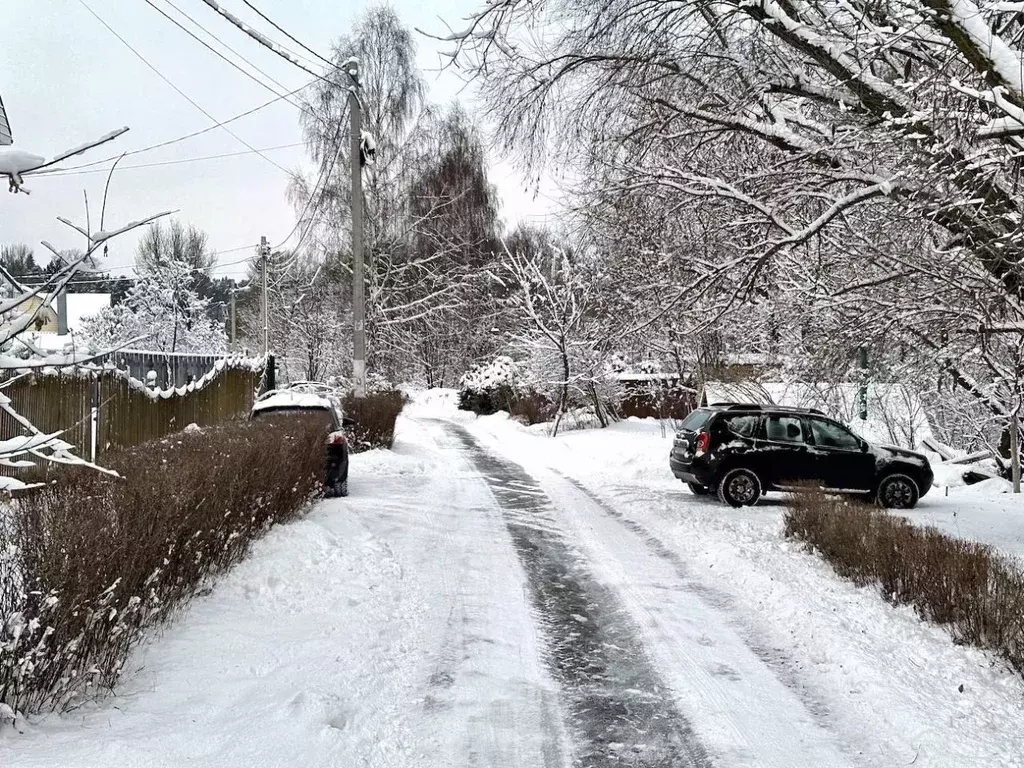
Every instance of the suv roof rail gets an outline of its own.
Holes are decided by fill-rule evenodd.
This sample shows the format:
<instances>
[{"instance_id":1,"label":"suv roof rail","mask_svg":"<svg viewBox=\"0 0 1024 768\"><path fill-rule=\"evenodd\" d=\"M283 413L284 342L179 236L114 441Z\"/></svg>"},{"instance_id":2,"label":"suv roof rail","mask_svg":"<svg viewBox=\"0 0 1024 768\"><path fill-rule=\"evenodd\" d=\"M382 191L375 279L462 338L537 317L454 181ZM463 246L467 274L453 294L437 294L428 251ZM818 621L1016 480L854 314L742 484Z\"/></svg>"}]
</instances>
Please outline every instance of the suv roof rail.
<instances>
[{"instance_id":1,"label":"suv roof rail","mask_svg":"<svg viewBox=\"0 0 1024 768\"><path fill-rule=\"evenodd\" d=\"M770 404L752 403L741 403L732 402L728 403L718 403L707 406L710 408L718 408L724 410L742 410L765 411L780 411L800 413L810 413L818 415L826 416L825 412L817 408L806 407L786 406Z\"/></svg>"}]
</instances>

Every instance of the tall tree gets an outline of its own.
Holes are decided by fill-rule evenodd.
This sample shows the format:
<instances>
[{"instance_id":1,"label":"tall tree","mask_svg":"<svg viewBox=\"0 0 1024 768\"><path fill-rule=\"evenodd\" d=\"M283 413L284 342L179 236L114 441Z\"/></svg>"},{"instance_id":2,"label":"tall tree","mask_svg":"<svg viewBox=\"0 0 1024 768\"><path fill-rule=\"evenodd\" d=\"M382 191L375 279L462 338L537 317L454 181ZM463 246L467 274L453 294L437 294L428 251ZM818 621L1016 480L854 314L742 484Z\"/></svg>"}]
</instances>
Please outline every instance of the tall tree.
<instances>
[{"instance_id":1,"label":"tall tree","mask_svg":"<svg viewBox=\"0 0 1024 768\"><path fill-rule=\"evenodd\" d=\"M0 247L0 265L12 275L16 277L22 277L38 275L42 274L42 268L36 263L32 248L24 244L6 244Z\"/></svg>"},{"instance_id":2,"label":"tall tree","mask_svg":"<svg viewBox=\"0 0 1024 768\"><path fill-rule=\"evenodd\" d=\"M498 235L497 200L487 180L482 142L475 126L457 105L444 113L424 101L424 80L416 67L414 40L390 7L377 7L364 14L350 35L339 40L334 49L335 74L320 83L302 125L308 149L319 169L313 179L295 178L290 191L298 210L303 237L296 250L314 253L326 261L325 274L340 281L337 292L346 296L351 290L349 129L347 113L349 84L341 68L353 56L359 61L363 128L376 142L376 158L363 167L368 350L370 368L387 376L423 375L432 382L460 374L463 360L484 336L464 333L467 318L476 329L476 319L488 313L482 288L483 268L492 255ZM462 334L456 331L461 316Z\"/></svg>"},{"instance_id":3,"label":"tall tree","mask_svg":"<svg viewBox=\"0 0 1024 768\"><path fill-rule=\"evenodd\" d=\"M148 273L173 262L179 265L184 265L198 274L209 276L215 261L215 256L210 248L207 234L192 225L187 226L174 218L166 226L159 222L151 225L140 239L137 247L135 261L138 273Z\"/></svg>"}]
</instances>

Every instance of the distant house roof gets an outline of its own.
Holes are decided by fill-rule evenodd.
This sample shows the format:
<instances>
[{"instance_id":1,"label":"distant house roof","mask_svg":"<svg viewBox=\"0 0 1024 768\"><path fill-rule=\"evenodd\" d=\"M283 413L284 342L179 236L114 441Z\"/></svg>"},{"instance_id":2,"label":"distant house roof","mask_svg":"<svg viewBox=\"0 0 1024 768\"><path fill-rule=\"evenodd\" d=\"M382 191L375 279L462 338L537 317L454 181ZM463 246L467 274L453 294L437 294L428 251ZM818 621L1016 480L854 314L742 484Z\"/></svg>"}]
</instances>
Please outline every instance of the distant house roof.
<instances>
[{"instance_id":1,"label":"distant house roof","mask_svg":"<svg viewBox=\"0 0 1024 768\"><path fill-rule=\"evenodd\" d=\"M69 292L66 296L67 300L67 323L70 331L80 331L82 320L95 315L111 305L111 293L73 293Z\"/></svg>"},{"instance_id":2,"label":"distant house roof","mask_svg":"<svg viewBox=\"0 0 1024 768\"><path fill-rule=\"evenodd\" d=\"M843 382L825 383L744 382L707 382L701 394L700 405L711 405L734 402L819 408L832 417L846 424L869 441L913 448L920 445L924 438L933 436L921 398L902 384L868 383L867 388L867 419L860 419L859 384Z\"/></svg>"}]
</instances>

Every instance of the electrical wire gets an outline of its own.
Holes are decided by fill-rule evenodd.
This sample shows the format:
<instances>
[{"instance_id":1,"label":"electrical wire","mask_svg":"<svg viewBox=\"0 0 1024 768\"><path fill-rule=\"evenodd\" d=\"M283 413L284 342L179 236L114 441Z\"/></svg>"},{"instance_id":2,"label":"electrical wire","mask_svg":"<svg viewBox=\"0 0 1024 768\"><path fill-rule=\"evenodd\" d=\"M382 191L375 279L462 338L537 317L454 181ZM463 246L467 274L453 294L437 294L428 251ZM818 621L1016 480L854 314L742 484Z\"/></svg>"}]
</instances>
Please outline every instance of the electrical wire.
<instances>
[{"instance_id":1,"label":"electrical wire","mask_svg":"<svg viewBox=\"0 0 1024 768\"><path fill-rule=\"evenodd\" d=\"M144 2L196 41L228 64L259 85L275 95L284 98L280 93L214 48L159 7L151 0L144 0ZM251 67L260 74L282 89L288 88L211 32L170 0L164 0L168 5L191 22L197 27ZM285 99L287 102L304 113L321 122L325 122L324 118L305 105Z\"/></svg>"},{"instance_id":2,"label":"electrical wire","mask_svg":"<svg viewBox=\"0 0 1024 768\"><path fill-rule=\"evenodd\" d=\"M276 29L302 48L324 63L333 68L338 69L337 65L306 45L283 28L258 9L253 3L248 0L243 0L243 3Z\"/></svg>"},{"instance_id":3,"label":"electrical wire","mask_svg":"<svg viewBox=\"0 0 1024 768\"><path fill-rule=\"evenodd\" d=\"M88 168L117 160L123 156L129 156L143 153L166 147L210 132L222 126L253 114L282 100L284 95L266 102L225 120L216 122L208 127L173 139L167 140L135 150L131 150L119 155L78 165L40 171L37 175L47 175L59 172L77 170ZM317 81L311 81L285 95L289 96L294 95L313 85Z\"/></svg>"},{"instance_id":4,"label":"electrical wire","mask_svg":"<svg viewBox=\"0 0 1024 768\"><path fill-rule=\"evenodd\" d=\"M273 249L277 250L283 246L299 228L305 218L314 199L318 199L312 212L314 216L322 201L326 188L326 184L336 165L341 152L341 145L339 141L342 127L345 122L346 112L341 115L338 121L334 137L334 141L337 148L329 166L322 166L319 176L310 195L305 204L303 210L297 218L295 225L285 238ZM313 224L312 216L307 225L306 231L301 235L295 251L300 248ZM317 194L317 187L321 187L320 192Z\"/></svg>"},{"instance_id":5,"label":"electrical wire","mask_svg":"<svg viewBox=\"0 0 1024 768\"><path fill-rule=\"evenodd\" d=\"M214 0L203 0L209 7L238 29L269 50L284 60L310 74L322 81L335 87L342 88L346 87L314 71L303 64L295 57L283 49L264 35L250 28L239 19L223 8ZM333 63L331 66L338 69Z\"/></svg>"},{"instance_id":6,"label":"electrical wire","mask_svg":"<svg viewBox=\"0 0 1024 768\"><path fill-rule=\"evenodd\" d=\"M191 104L209 119L216 122L216 118L190 97L161 72L117 32L83 0L79 0L80 4L92 15L112 34L149 68ZM285 173L290 174L288 170L262 153L225 125L221 124L222 128L242 144Z\"/></svg>"},{"instance_id":7,"label":"electrical wire","mask_svg":"<svg viewBox=\"0 0 1024 768\"><path fill-rule=\"evenodd\" d=\"M112 267L111 269L129 270L135 272L135 276L119 275L109 275L104 278L78 279L71 281L70 286L104 284L116 281L136 281L140 279L135 265ZM27 286L32 286L46 284L48 278L41 275L29 275L17 278ZM254 257L250 256L243 259L222 263L214 263L210 268L211 272L221 268L235 266L251 262ZM257 248L258 244L242 246L217 252L211 255L215 257L222 254Z\"/></svg>"},{"instance_id":8,"label":"electrical wire","mask_svg":"<svg viewBox=\"0 0 1024 768\"><path fill-rule=\"evenodd\" d=\"M213 155L179 159L139 164L118 166L118 171L125 170L142 169L214 160L254 154L250 149L236 152ZM63 169L52 172L47 176L67 176L100 173L108 173L108 168L79 170ZM302 142L262 148L258 152L266 152L305 146Z\"/></svg>"}]
</instances>

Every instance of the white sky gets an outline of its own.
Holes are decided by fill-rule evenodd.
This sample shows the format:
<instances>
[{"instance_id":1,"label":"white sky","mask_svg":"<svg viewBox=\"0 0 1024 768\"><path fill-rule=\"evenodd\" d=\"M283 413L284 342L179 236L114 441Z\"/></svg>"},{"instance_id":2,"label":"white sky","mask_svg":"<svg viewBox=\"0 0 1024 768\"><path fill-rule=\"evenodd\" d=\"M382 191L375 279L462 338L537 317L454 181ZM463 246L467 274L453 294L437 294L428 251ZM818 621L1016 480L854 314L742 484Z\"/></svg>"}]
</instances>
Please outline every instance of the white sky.
<instances>
[{"instance_id":1,"label":"white sky","mask_svg":"<svg viewBox=\"0 0 1024 768\"><path fill-rule=\"evenodd\" d=\"M79 0L3 0L4 43L0 48L0 91L10 119L16 146L46 157L127 124L132 129L115 142L63 163L75 166L205 129L213 122L163 81L95 18ZM249 151L221 128L162 149L126 157L115 174L108 199L107 229L165 209L180 209L179 218L206 231L217 252L252 245L264 234L276 246L294 229L294 213L285 196L288 175L256 154L132 170L126 166ZM142 0L83 0L167 78L219 121L270 101L275 96L208 51ZM29 177L30 196L0 193L0 243L24 242L33 246L41 262L46 252L38 242L46 239L59 248L82 247L82 238L54 219L57 215L84 222L83 188L89 193L93 230L97 229L106 172ZM312 49L327 55L331 41L349 30L354 19L371 3L359 0L348 3L320 0L252 0L254 5ZM271 86L281 92L296 89L312 78L258 45L199 0L151 0L231 58L236 58L177 13L174 5L286 87ZM553 209L554 186L545 182L537 194L510 160L492 161L492 174L508 221L543 221ZM255 148L300 144L299 111L282 100L229 126ZM397 0L391 4L407 26L443 33L445 20L455 29L483 0ZM420 63L429 82L431 101L446 103L457 97L472 111L472 94L453 73L437 73L439 43L417 34ZM129 235L111 243L108 268L121 273L132 264L135 238ZM220 5L288 47L296 47L250 12L240 0L219 0ZM288 170L306 164L302 146L266 151L266 155ZM250 255L250 250L222 254L218 274L241 276L245 266L229 264Z\"/></svg>"}]
</instances>

